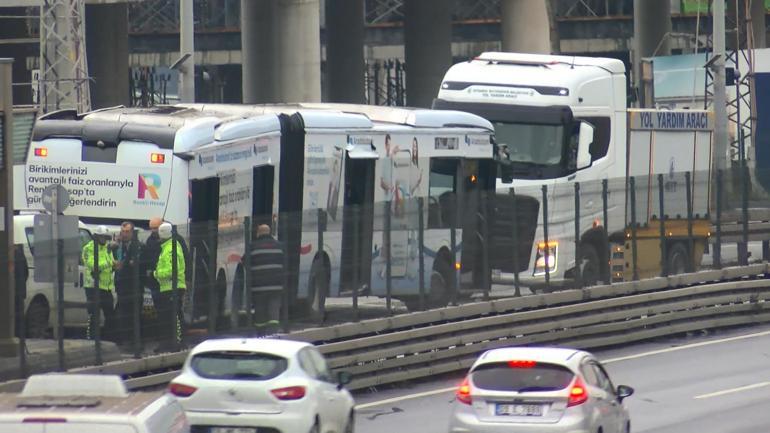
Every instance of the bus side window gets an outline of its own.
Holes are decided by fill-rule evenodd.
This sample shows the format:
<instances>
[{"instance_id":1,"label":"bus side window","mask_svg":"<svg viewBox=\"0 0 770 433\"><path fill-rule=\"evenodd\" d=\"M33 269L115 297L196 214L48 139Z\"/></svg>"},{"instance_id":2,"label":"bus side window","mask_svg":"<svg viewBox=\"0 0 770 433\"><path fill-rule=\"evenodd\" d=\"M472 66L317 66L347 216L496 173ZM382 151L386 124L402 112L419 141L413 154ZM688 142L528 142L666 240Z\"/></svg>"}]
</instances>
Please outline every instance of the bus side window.
<instances>
[{"instance_id":1,"label":"bus side window","mask_svg":"<svg viewBox=\"0 0 770 433\"><path fill-rule=\"evenodd\" d=\"M454 222L456 214L456 180L458 164L458 160L454 159L441 159L437 158L430 161L429 191L428 204L428 228L450 228Z\"/></svg>"}]
</instances>

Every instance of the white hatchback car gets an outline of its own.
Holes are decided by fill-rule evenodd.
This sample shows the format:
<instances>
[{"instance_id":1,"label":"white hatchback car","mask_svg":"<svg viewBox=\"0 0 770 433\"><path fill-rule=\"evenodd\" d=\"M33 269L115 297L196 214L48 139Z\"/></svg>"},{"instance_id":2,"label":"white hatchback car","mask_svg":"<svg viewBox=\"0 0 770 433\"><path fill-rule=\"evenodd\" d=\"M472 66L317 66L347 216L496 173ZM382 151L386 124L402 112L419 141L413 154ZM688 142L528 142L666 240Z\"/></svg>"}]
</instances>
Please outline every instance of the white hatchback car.
<instances>
[{"instance_id":1,"label":"white hatchback car","mask_svg":"<svg viewBox=\"0 0 770 433\"><path fill-rule=\"evenodd\" d=\"M199 344L190 352L180 375L169 384L169 392L176 396L184 408L194 433L352 433L354 428L354 401L351 394L342 386L350 381L350 375L342 371L333 377L322 354L312 344L294 341L260 338L240 338L236 339L212 339Z\"/></svg>"},{"instance_id":2,"label":"white hatchback car","mask_svg":"<svg viewBox=\"0 0 770 433\"><path fill-rule=\"evenodd\" d=\"M448 430L452 433L516 433L520 432L621 433L630 433L630 417L622 401L633 393L633 388L622 385L614 387L606 371L595 357L585 351L557 348L516 347L490 350L481 355L472 366L467 376L457 391Z\"/></svg>"}]
</instances>

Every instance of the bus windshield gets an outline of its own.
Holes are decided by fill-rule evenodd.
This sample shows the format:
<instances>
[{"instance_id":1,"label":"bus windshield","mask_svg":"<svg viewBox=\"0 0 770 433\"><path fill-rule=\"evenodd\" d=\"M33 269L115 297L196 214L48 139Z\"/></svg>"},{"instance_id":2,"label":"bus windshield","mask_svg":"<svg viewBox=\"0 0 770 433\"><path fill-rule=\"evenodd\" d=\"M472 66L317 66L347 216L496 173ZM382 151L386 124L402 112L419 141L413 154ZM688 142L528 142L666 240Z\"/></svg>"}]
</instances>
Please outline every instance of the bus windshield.
<instances>
[{"instance_id":1,"label":"bus windshield","mask_svg":"<svg viewBox=\"0 0 770 433\"><path fill-rule=\"evenodd\" d=\"M564 126L557 124L533 124L498 122L493 122L498 145L503 145L507 146L508 159L512 162L528 164L540 167L546 167L560 165L563 158Z\"/></svg>"}]
</instances>

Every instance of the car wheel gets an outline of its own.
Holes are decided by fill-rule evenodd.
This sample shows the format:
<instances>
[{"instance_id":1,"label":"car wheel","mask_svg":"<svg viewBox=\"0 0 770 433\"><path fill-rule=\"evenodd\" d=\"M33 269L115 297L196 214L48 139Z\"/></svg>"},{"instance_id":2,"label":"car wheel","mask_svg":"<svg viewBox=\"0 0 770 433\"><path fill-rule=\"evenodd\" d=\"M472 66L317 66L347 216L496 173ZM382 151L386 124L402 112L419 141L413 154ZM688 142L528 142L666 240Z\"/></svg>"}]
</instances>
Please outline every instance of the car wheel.
<instances>
[{"instance_id":1,"label":"car wheel","mask_svg":"<svg viewBox=\"0 0 770 433\"><path fill-rule=\"evenodd\" d=\"M320 433L320 430L319 421L317 417L314 424L311 428L309 432L310 433Z\"/></svg>"},{"instance_id":2,"label":"car wheel","mask_svg":"<svg viewBox=\"0 0 770 433\"><path fill-rule=\"evenodd\" d=\"M46 338L48 333L49 323L49 307L45 301L40 299L35 299L30 305L27 310L26 325L26 334L27 338Z\"/></svg>"},{"instance_id":3,"label":"car wheel","mask_svg":"<svg viewBox=\"0 0 770 433\"><path fill-rule=\"evenodd\" d=\"M354 433L355 427L355 416L353 412L350 413L347 424L344 432L347 433Z\"/></svg>"}]
</instances>

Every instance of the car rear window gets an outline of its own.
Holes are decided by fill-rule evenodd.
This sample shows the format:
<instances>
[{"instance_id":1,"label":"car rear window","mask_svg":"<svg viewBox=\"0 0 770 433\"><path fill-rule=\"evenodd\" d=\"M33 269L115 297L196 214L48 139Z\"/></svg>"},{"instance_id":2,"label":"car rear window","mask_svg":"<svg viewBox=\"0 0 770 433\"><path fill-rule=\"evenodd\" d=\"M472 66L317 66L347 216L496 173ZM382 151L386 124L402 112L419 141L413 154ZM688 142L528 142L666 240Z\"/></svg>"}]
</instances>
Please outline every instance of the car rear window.
<instances>
[{"instance_id":1,"label":"car rear window","mask_svg":"<svg viewBox=\"0 0 770 433\"><path fill-rule=\"evenodd\" d=\"M195 355L191 361L191 367L195 373L202 377L210 379L233 380L268 380L278 376L287 369L288 363L287 359L274 355L254 352L234 351L224 352L206 352Z\"/></svg>"},{"instance_id":2,"label":"car rear window","mask_svg":"<svg viewBox=\"0 0 770 433\"><path fill-rule=\"evenodd\" d=\"M538 391L554 391L566 388L572 381L574 374L566 367L554 364L542 363L519 364L514 362L497 362L478 365L473 371L471 375L473 385L484 390L530 392Z\"/></svg>"}]
</instances>

